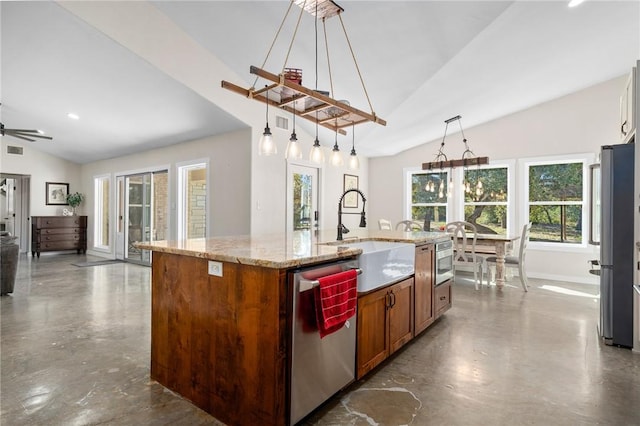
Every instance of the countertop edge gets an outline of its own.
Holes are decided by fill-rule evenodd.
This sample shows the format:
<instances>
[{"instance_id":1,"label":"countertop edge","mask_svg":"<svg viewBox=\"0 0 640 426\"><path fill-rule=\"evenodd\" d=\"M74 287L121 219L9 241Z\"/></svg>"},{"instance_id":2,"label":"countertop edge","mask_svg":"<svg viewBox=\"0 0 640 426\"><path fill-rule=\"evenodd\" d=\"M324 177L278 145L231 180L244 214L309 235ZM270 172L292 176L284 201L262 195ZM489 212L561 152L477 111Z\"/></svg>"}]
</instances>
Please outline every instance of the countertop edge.
<instances>
[{"instance_id":1,"label":"countertop edge","mask_svg":"<svg viewBox=\"0 0 640 426\"><path fill-rule=\"evenodd\" d=\"M284 255L285 259L270 259L271 253L267 255L256 254L240 255L227 248L207 248L208 243L214 245L218 239L214 238L203 240L205 248L175 247L183 242L170 241L148 242L135 242L134 246L141 249L165 253L194 257L209 260L278 269L290 269L320 263L350 258L362 254L362 249L355 247L349 247L349 244L368 241L381 241L407 243L413 244L417 246L449 240L451 238L448 234L436 235L416 232L412 233L407 232L402 235L368 235L360 237L353 237L340 241L329 241L312 243L317 247L321 246L327 249L335 248L335 250L325 253L302 255L298 257L294 255ZM239 240L234 246L241 248L248 243ZM269 253L269 246L266 242L262 250ZM229 244L228 239L219 239L225 244ZM260 235L252 238L260 239Z\"/></svg>"}]
</instances>

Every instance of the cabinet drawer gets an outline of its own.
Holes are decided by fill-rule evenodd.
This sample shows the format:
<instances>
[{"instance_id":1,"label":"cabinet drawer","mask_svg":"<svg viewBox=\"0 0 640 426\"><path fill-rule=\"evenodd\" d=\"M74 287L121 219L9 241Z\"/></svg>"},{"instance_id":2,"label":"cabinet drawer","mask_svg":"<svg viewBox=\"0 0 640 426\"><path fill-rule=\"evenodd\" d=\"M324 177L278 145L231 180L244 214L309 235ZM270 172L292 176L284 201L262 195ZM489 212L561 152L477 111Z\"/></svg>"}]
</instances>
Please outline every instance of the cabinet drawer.
<instances>
[{"instance_id":1,"label":"cabinet drawer","mask_svg":"<svg viewBox=\"0 0 640 426\"><path fill-rule=\"evenodd\" d=\"M41 235L47 235L68 234L81 234L84 230L81 228L75 228L69 227L67 228L44 228L39 230L38 233L39 231Z\"/></svg>"},{"instance_id":2,"label":"cabinet drawer","mask_svg":"<svg viewBox=\"0 0 640 426\"><path fill-rule=\"evenodd\" d=\"M77 249L82 248L79 241L54 241L52 242L40 242L38 245L38 249L41 251L62 250Z\"/></svg>"},{"instance_id":3,"label":"cabinet drawer","mask_svg":"<svg viewBox=\"0 0 640 426\"><path fill-rule=\"evenodd\" d=\"M435 305L436 317L443 313L451 307L451 282L447 282L440 285L435 288Z\"/></svg>"},{"instance_id":4,"label":"cabinet drawer","mask_svg":"<svg viewBox=\"0 0 640 426\"><path fill-rule=\"evenodd\" d=\"M43 243L44 242L67 241L79 241L82 239L80 235L74 234L69 234L63 234L45 235L41 235L39 239L39 242Z\"/></svg>"},{"instance_id":5,"label":"cabinet drawer","mask_svg":"<svg viewBox=\"0 0 640 426\"><path fill-rule=\"evenodd\" d=\"M86 216L66 216L57 217L53 216L51 217L35 217L34 225L38 228L44 229L47 228L82 227L86 226Z\"/></svg>"}]
</instances>

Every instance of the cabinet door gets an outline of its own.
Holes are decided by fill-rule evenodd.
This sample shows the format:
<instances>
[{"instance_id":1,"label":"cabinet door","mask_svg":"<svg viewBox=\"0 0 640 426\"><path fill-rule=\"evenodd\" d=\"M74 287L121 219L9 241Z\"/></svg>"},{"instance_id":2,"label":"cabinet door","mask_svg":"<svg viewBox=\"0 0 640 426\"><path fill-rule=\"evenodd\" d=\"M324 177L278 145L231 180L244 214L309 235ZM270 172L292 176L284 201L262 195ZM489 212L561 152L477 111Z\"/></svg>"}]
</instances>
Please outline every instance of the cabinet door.
<instances>
[{"instance_id":1,"label":"cabinet door","mask_svg":"<svg viewBox=\"0 0 640 426\"><path fill-rule=\"evenodd\" d=\"M388 289L385 288L361 297L358 301L357 346L357 375L358 379L376 366L388 356L389 343L388 338L388 318L387 311L390 297L388 293Z\"/></svg>"},{"instance_id":2,"label":"cabinet door","mask_svg":"<svg viewBox=\"0 0 640 426\"><path fill-rule=\"evenodd\" d=\"M434 282L433 268L434 264L434 244L429 244L416 247L415 268L414 296L415 304L415 335L417 335L429 326L434 320L433 286Z\"/></svg>"},{"instance_id":3,"label":"cabinet door","mask_svg":"<svg viewBox=\"0 0 640 426\"><path fill-rule=\"evenodd\" d=\"M390 290L390 297L391 307L388 311L389 319L389 333L390 349L389 354L394 352L412 339L413 335L413 278L409 278L392 286Z\"/></svg>"}]
</instances>

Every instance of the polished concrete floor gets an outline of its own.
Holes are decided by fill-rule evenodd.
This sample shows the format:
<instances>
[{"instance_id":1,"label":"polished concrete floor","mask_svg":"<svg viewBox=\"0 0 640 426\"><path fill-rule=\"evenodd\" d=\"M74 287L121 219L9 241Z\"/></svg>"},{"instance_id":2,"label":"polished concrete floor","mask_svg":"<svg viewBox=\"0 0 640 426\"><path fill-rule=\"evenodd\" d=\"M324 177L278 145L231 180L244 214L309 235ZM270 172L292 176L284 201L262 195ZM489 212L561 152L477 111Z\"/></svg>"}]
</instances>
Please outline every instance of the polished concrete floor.
<instances>
[{"instance_id":1,"label":"polished concrete floor","mask_svg":"<svg viewBox=\"0 0 640 426\"><path fill-rule=\"evenodd\" d=\"M626 349L604 346L597 337L598 307L598 287L532 279L529 293L522 292L517 277L500 293L494 286L475 291L471 279L460 277L454 288L453 308L418 338L407 345L374 372L336 396L303 422L312 425L640 425L640 355ZM0 424L5 425L220 425L215 419L149 379L150 321L150 268L124 263L79 268L71 263L99 259L77 254L42 255L40 259L21 256L15 293L1 298L1 399Z\"/></svg>"}]
</instances>

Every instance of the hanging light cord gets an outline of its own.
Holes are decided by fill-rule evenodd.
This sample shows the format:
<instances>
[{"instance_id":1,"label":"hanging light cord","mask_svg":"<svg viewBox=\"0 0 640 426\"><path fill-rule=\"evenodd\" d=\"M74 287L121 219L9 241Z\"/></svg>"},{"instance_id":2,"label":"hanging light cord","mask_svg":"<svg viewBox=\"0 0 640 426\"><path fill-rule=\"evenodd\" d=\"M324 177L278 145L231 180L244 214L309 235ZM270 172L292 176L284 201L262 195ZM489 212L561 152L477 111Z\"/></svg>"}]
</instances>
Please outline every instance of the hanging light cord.
<instances>
[{"instance_id":1,"label":"hanging light cord","mask_svg":"<svg viewBox=\"0 0 640 426\"><path fill-rule=\"evenodd\" d=\"M333 84L331 66L329 54L328 42L326 28L326 22L324 16L322 19L325 43L325 47L327 60L328 71L330 83L331 97L334 97L334 88ZM336 123L336 129L337 127L337 121Z\"/></svg>"},{"instance_id":2,"label":"hanging light cord","mask_svg":"<svg viewBox=\"0 0 640 426\"><path fill-rule=\"evenodd\" d=\"M275 35L271 45L262 64L261 68L264 68L273 48L280 33L282 29L288 15L294 2L292 1L291 1L283 19ZM257 75L252 86L251 85L251 89L252 91L255 87L255 83L256 84L259 77Z\"/></svg>"},{"instance_id":3,"label":"hanging light cord","mask_svg":"<svg viewBox=\"0 0 640 426\"><path fill-rule=\"evenodd\" d=\"M441 163L448 160L446 155L444 152L445 140L449 123L447 121L446 124L444 134L441 142L440 147L435 157L435 162L440 161Z\"/></svg>"},{"instance_id":4,"label":"hanging light cord","mask_svg":"<svg viewBox=\"0 0 640 426\"><path fill-rule=\"evenodd\" d=\"M268 108L269 104L268 89L266 92L266 125L267 129L269 127L268 122ZM267 87L266 84L265 87Z\"/></svg>"},{"instance_id":5,"label":"hanging light cord","mask_svg":"<svg viewBox=\"0 0 640 426\"><path fill-rule=\"evenodd\" d=\"M283 64L282 69L282 75L284 75L284 71L286 66L287 66L289 56L296 37L300 22L301 22L301 18L305 10L306 2L308 0L305 0L301 8L298 18L290 44ZM290 5L293 4L293 0Z\"/></svg>"},{"instance_id":6,"label":"hanging light cord","mask_svg":"<svg viewBox=\"0 0 640 426\"><path fill-rule=\"evenodd\" d=\"M368 103L371 110L371 114L375 117L376 115L373 108L367 91L364 82L363 78L361 73L352 47L341 16L341 13L337 13L348 45L359 77L361 82L362 87L366 97Z\"/></svg>"},{"instance_id":7,"label":"hanging light cord","mask_svg":"<svg viewBox=\"0 0 640 426\"><path fill-rule=\"evenodd\" d=\"M318 86L318 34L317 23L318 19L317 17L318 7L318 3L316 0L315 7L314 25L315 39L315 88L317 92ZM318 140L318 112L316 109L315 114L315 123L316 143Z\"/></svg>"},{"instance_id":8,"label":"hanging light cord","mask_svg":"<svg viewBox=\"0 0 640 426\"><path fill-rule=\"evenodd\" d=\"M458 121L462 137L463 137L463 141L465 148L465 150L462 155L462 159L465 160L468 155L470 159L477 156L469 149L466 137L465 137L463 129L461 123L461 117L459 117L457 121Z\"/></svg>"},{"instance_id":9,"label":"hanging light cord","mask_svg":"<svg viewBox=\"0 0 640 426\"><path fill-rule=\"evenodd\" d=\"M351 155L356 155L355 148L355 123L356 122L352 121L352 148Z\"/></svg>"}]
</instances>

